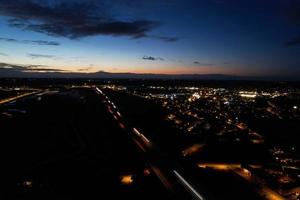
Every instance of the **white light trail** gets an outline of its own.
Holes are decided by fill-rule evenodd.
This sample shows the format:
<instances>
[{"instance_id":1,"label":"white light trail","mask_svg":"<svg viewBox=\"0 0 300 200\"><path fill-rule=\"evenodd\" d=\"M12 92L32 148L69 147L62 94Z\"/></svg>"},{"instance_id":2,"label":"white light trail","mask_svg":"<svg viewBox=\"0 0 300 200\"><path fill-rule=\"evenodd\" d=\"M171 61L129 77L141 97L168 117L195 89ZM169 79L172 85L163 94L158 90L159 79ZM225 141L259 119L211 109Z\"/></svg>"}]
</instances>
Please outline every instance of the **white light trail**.
<instances>
[{"instance_id":1,"label":"white light trail","mask_svg":"<svg viewBox=\"0 0 300 200\"><path fill-rule=\"evenodd\" d=\"M189 190L196 198L200 200L204 200L204 198L190 185L179 173L175 170L173 170L173 171L178 179L179 179L184 186L189 189Z\"/></svg>"}]
</instances>

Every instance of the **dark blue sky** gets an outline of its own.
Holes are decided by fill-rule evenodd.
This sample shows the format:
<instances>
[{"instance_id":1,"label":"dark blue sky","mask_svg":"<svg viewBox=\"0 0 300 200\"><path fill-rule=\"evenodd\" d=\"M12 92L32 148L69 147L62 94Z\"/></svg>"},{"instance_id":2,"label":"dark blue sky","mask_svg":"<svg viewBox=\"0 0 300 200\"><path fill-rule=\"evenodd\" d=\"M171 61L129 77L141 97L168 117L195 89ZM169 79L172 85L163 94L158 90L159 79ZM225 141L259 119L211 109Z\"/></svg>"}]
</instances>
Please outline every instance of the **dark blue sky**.
<instances>
[{"instance_id":1,"label":"dark blue sky","mask_svg":"<svg viewBox=\"0 0 300 200\"><path fill-rule=\"evenodd\" d=\"M0 0L0 49L1 73L26 72L94 72L98 71L148 73L173 73L226 74L256 76L279 76L300 77L300 2L296 0L258 0L254 1L238 0L119 0L112 1L108 0L64 0Z\"/></svg>"}]
</instances>

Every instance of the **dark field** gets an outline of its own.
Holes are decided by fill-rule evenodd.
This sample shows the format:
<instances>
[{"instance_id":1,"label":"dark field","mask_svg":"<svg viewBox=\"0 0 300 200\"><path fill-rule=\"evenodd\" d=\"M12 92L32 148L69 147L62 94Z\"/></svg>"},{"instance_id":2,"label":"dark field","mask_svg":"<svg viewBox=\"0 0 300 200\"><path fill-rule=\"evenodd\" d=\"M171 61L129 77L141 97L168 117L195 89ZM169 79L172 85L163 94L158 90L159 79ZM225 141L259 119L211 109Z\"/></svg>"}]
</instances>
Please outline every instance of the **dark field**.
<instances>
[{"instance_id":1,"label":"dark field","mask_svg":"<svg viewBox=\"0 0 300 200\"><path fill-rule=\"evenodd\" d=\"M2 106L1 111L9 112L14 116L8 118L2 117L0 124L2 136L1 145L2 168L1 173L1 199L100 199L104 198L113 199L119 198L138 199L142 196L144 200L160 197L167 198L167 194L156 177L143 175L143 170L147 167L139 152L124 132L117 124L101 102L101 98L91 89L71 89L52 94L46 94L42 96L32 96L8 105ZM132 185L122 185L119 177L123 175L133 175L134 181Z\"/></svg>"}]
</instances>

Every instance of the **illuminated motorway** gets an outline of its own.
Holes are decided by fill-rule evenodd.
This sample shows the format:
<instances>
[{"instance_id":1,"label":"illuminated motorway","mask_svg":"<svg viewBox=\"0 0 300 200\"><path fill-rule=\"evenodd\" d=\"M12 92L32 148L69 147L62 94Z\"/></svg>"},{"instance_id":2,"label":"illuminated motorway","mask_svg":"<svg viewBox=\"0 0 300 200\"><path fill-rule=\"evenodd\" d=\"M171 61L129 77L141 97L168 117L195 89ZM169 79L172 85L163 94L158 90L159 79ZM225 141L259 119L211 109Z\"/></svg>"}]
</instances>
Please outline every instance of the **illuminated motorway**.
<instances>
[{"instance_id":1,"label":"illuminated motorway","mask_svg":"<svg viewBox=\"0 0 300 200\"><path fill-rule=\"evenodd\" d=\"M128 131L132 139L135 143L140 149L140 150L144 152L152 169L165 187L172 192L176 193L179 186L183 187L186 191L186 192L190 194L190 198L201 200L208 199L203 197L203 196L194 185L190 183L188 179L181 174L181 171L185 171L181 168L179 168L177 164L170 158L165 155L160 155L162 154L156 145L135 127L129 127L125 125L121 115L116 106L99 88L96 88L96 92L103 97L103 102L105 102L107 106L108 111L112 114L114 119L117 121L121 128ZM181 188L179 191L183 189Z\"/></svg>"},{"instance_id":2,"label":"illuminated motorway","mask_svg":"<svg viewBox=\"0 0 300 200\"><path fill-rule=\"evenodd\" d=\"M13 102L22 98L35 94L39 93L38 91L36 92L29 92L15 96L3 99L0 100L0 105L2 105L8 103Z\"/></svg>"}]
</instances>

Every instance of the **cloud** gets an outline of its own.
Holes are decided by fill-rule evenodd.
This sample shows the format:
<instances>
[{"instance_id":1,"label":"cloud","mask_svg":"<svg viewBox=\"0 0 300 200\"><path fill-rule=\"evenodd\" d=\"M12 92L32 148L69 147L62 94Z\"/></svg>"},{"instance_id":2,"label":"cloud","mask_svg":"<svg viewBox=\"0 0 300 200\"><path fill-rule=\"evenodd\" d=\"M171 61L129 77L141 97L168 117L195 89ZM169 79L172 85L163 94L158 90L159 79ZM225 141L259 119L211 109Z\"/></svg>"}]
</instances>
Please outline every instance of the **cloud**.
<instances>
[{"instance_id":1,"label":"cloud","mask_svg":"<svg viewBox=\"0 0 300 200\"><path fill-rule=\"evenodd\" d=\"M108 13L108 9L106 8L105 3L100 3L97 1L75 1L58 0L48 1L26 0L28 1L20 0L0 0L0 15L5 16L9 18L8 22L10 26L46 34L52 36L57 36L75 39L90 36L100 35L123 36L128 36L134 38L138 38L147 37L147 33L161 24L160 22L148 20L125 20L115 19Z\"/></svg>"},{"instance_id":2,"label":"cloud","mask_svg":"<svg viewBox=\"0 0 300 200\"><path fill-rule=\"evenodd\" d=\"M35 72L33 71L40 72L66 72L66 70L58 69L47 68L43 68L39 67L40 68L30 68L24 71L27 72Z\"/></svg>"},{"instance_id":3,"label":"cloud","mask_svg":"<svg viewBox=\"0 0 300 200\"><path fill-rule=\"evenodd\" d=\"M214 66L217 64L215 63L204 63L197 61L192 62L196 65L207 66Z\"/></svg>"},{"instance_id":4,"label":"cloud","mask_svg":"<svg viewBox=\"0 0 300 200\"><path fill-rule=\"evenodd\" d=\"M161 61L165 60L164 59L160 57L147 56L143 56L142 59L145 60L156 61L160 60Z\"/></svg>"},{"instance_id":5,"label":"cloud","mask_svg":"<svg viewBox=\"0 0 300 200\"><path fill-rule=\"evenodd\" d=\"M93 66L82 68L77 70L77 71L82 72L88 72L94 69L93 68L94 64Z\"/></svg>"},{"instance_id":6,"label":"cloud","mask_svg":"<svg viewBox=\"0 0 300 200\"><path fill-rule=\"evenodd\" d=\"M33 54L31 53L26 55L29 55L27 56L33 59L40 58L49 58L52 59L57 57L55 55L51 55L39 54Z\"/></svg>"},{"instance_id":7,"label":"cloud","mask_svg":"<svg viewBox=\"0 0 300 200\"><path fill-rule=\"evenodd\" d=\"M0 52L0 56L7 56L7 54Z\"/></svg>"},{"instance_id":8,"label":"cloud","mask_svg":"<svg viewBox=\"0 0 300 200\"><path fill-rule=\"evenodd\" d=\"M36 40L19 40L11 38L6 38L0 37L0 41L12 42L17 43L27 44L40 45L58 46L60 45L60 43L52 41Z\"/></svg>"},{"instance_id":9,"label":"cloud","mask_svg":"<svg viewBox=\"0 0 300 200\"><path fill-rule=\"evenodd\" d=\"M176 37L162 36L158 36L152 35L151 37L155 39L161 40L165 42L176 42L181 39L180 37Z\"/></svg>"},{"instance_id":10,"label":"cloud","mask_svg":"<svg viewBox=\"0 0 300 200\"><path fill-rule=\"evenodd\" d=\"M67 72L67 70L57 69L52 68L42 65L18 65L6 63L0 63L0 72L4 74L2 75L9 74L16 74L16 75L25 73L36 72L41 72L39 73L46 72Z\"/></svg>"}]
</instances>

